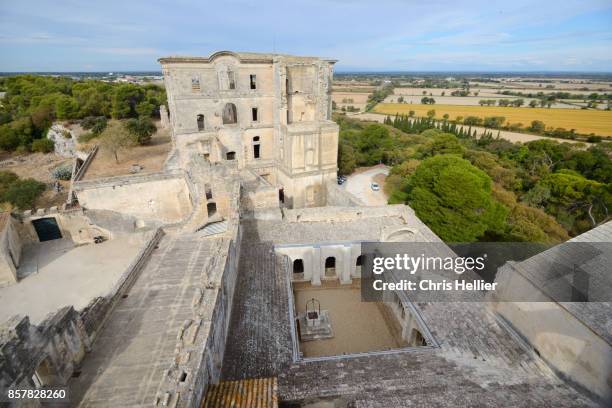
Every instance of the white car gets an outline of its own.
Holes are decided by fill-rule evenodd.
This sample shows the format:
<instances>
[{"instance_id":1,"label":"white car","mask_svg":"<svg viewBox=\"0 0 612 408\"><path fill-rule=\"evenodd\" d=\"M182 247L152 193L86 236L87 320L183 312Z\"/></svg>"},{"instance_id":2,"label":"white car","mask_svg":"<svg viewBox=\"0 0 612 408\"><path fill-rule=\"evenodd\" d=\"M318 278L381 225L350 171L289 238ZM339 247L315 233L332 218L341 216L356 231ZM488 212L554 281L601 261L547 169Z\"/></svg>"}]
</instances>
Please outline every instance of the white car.
<instances>
[{"instance_id":1,"label":"white car","mask_svg":"<svg viewBox=\"0 0 612 408\"><path fill-rule=\"evenodd\" d=\"M371 183L371 189L374 191L379 191L380 189L380 187L378 183Z\"/></svg>"}]
</instances>

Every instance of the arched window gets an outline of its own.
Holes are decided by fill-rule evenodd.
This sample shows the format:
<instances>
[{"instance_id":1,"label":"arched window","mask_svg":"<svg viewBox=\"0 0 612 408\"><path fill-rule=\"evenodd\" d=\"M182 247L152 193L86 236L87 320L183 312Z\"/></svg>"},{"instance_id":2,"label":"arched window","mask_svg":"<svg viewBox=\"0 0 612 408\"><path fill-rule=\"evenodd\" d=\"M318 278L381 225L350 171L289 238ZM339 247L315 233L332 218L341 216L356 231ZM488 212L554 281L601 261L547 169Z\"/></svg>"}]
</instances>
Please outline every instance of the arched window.
<instances>
[{"instance_id":1,"label":"arched window","mask_svg":"<svg viewBox=\"0 0 612 408\"><path fill-rule=\"evenodd\" d=\"M336 275L336 261L335 257L327 257L325 261L325 277L335 277Z\"/></svg>"},{"instance_id":2,"label":"arched window","mask_svg":"<svg viewBox=\"0 0 612 408\"><path fill-rule=\"evenodd\" d=\"M253 136L253 156L255 159L259 159L260 157L260 138L259 136L255 136L254 138Z\"/></svg>"},{"instance_id":3,"label":"arched window","mask_svg":"<svg viewBox=\"0 0 612 408\"><path fill-rule=\"evenodd\" d=\"M295 274L299 274L304 273L304 267L303 260L301 259L295 259L293 263L293 273Z\"/></svg>"},{"instance_id":4,"label":"arched window","mask_svg":"<svg viewBox=\"0 0 612 408\"><path fill-rule=\"evenodd\" d=\"M356 260L356 266L360 266L359 267L363 265L363 255L359 255Z\"/></svg>"},{"instance_id":5,"label":"arched window","mask_svg":"<svg viewBox=\"0 0 612 408\"><path fill-rule=\"evenodd\" d=\"M224 108L223 111L222 118L223 124L233 124L237 123L237 113L236 106L232 103L227 103Z\"/></svg>"},{"instance_id":6,"label":"arched window","mask_svg":"<svg viewBox=\"0 0 612 408\"><path fill-rule=\"evenodd\" d=\"M197 116L197 125L198 131L203 131L205 128L205 124L204 115L200 114L198 115Z\"/></svg>"}]
</instances>

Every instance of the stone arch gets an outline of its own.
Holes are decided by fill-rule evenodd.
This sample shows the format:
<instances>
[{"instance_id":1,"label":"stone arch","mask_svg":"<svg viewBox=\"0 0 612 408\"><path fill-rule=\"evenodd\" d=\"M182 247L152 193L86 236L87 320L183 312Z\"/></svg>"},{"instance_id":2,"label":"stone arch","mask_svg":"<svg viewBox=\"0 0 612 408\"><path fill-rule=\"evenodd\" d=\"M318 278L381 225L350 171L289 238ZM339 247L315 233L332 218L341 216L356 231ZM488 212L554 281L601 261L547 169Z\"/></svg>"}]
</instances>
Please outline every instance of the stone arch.
<instances>
[{"instance_id":1,"label":"stone arch","mask_svg":"<svg viewBox=\"0 0 612 408\"><path fill-rule=\"evenodd\" d=\"M355 272L358 274L360 274L362 269L364 258L364 256L363 255L359 255L356 259L355 264Z\"/></svg>"},{"instance_id":2,"label":"stone arch","mask_svg":"<svg viewBox=\"0 0 612 408\"><path fill-rule=\"evenodd\" d=\"M41 361L34 371L32 378L37 388L41 388L46 386L53 385L57 383L58 377L56 370L51 362L47 356L45 359Z\"/></svg>"},{"instance_id":3,"label":"stone arch","mask_svg":"<svg viewBox=\"0 0 612 408\"><path fill-rule=\"evenodd\" d=\"M302 259L295 259L293 262L293 274L303 274L304 272L304 264Z\"/></svg>"},{"instance_id":4,"label":"stone arch","mask_svg":"<svg viewBox=\"0 0 612 408\"><path fill-rule=\"evenodd\" d=\"M260 152L261 146L260 138L259 136L255 136L252 140L253 153L253 157L254 159L258 159L260 158L261 150Z\"/></svg>"},{"instance_id":5,"label":"stone arch","mask_svg":"<svg viewBox=\"0 0 612 408\"><path fill-rule=\"evenodd\" d=\"M417 230L412 228L403 227L403 228L398 229L387 234L382 241L385 242L403 242L407 241L410 242L414 241L417 236Z\"/></svg>"},{"instance_id":6,"label":"stone arch","mask_svg":"<svg viewBox=\"0 0 612 408\"><path fill-rule=\"evenodd\" d=\"M232 103L226 103L223 110L222 117L223 124L236 124L237 122L237 112L236 105Z\"/></svg>"}]
</instances>

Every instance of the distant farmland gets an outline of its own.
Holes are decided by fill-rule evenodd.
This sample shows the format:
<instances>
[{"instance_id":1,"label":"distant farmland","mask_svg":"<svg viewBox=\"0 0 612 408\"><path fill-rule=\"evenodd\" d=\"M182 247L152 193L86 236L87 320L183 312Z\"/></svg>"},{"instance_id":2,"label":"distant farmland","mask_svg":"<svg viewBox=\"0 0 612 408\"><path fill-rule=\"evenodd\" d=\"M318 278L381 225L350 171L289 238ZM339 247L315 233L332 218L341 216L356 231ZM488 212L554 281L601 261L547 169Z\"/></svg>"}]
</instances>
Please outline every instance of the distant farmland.
<instances>
[{"instance_id":1,"label":"distant farmland","mask_svg":"<svg viewBox=\"0 0 612 408\"><path fill-rule=\"evenodd\" d=\"M603 111L572 109L522 108L508 107L492 107L449 105L437 105L382 103L373 108L375 112L391 115L400 114L408 114L412 109L416 116L426 116L428 111L434 109L436 113L436 118L441 119L445 113L452 120L459 116L465 117L470 116L483 117L500 116L505 117L505 124L523 123L523 127L528 127L532 121L537 120L543 121L546 127L561 128L568 130L574 129L578 134L594 134L602 136L612 136L612 111Z\"/></svg>"}]
</instances>

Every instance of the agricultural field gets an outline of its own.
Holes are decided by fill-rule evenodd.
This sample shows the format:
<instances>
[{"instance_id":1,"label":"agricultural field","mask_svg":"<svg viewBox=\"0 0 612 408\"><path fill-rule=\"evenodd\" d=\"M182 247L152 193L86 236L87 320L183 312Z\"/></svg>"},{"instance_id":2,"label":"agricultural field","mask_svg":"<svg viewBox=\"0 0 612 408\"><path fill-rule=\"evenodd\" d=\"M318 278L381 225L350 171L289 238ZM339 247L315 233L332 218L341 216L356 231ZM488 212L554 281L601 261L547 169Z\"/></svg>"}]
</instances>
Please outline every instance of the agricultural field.
<instances>
[{"instance_id":1,"label":"agricultural field","mask_svg":"<svg viewBox=\"0 0 612 408\"><path fill-rule=\"evenodd\" d=\"M361 110L362 111L364 110L370 93L344 92L340 92L332 91L332 99L336 104L338 109L344 106L352 106Z\"/></svg>"},{"instance_id":2,"label":"agricultural field","mask_svg":"<svg viewBox=\"0 0 612 408\"><path fill-rule=\"evenodd\" d=\"M441 105L455 105L476 106L480 106L479 101L484 99L491 100L495 100L497 105L499 100L505 99L511 101L519 98L494 94L491 96L485 96L481 97L479 93L479 96L468 96L464 97L458 96L434 96L436 103L432 106ZM404 103L411 104L421 104L422 94L420 95L402 95ZM578 109L577 103L573 105L568 103L563 103L560 101L552 104L550 108L567 109ZM387 103L397 103L400 96L394 94L387 97L384 102ZM539 103L539 100L534 98L520 98L524 100L524 104L528 105L532 99Z\"/></svg>"},{"instance_id":3,"label":"agricultural field","mask_svg":"<svg viewBox=\"0 0 612 408\"><path fill-rule=\"evenodd\" d=\"M458 116L466 117L470 116L483 117L501 116L505 118L506 123L522 123L524 127L529 125L533 120L543 121L546 127L572 129L581 134L594 134L602 136L612 136L612 111L569 109L554 109L538 108L492 107L449 105L398 104L382 103L373 108L375 112L391 115L400 114L407 114L412 110L418 116L426 116L428 111L434 109L436 113L436 118L442 119L444 114L448 114L450 118L454 119Z\"/></svg>"}]
</instances>

